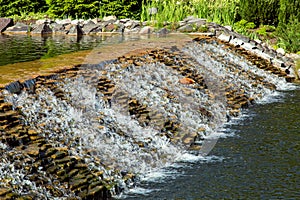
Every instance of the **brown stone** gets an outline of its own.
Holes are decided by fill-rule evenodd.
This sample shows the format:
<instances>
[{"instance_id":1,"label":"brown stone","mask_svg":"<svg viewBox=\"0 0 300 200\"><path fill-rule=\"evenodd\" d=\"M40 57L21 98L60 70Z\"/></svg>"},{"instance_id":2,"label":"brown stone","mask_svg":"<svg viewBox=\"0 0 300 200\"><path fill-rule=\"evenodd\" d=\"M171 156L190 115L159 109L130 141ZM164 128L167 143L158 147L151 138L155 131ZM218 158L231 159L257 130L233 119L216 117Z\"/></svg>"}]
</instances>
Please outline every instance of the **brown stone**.
<instances>
[{"instance_id":1,"label":"brown stone","mask_svg":"<svg viewBox=\"0 0 300 200\"><path fill-rule=\"evenodd\" d=\"M193 79L189 78L183 78L179 80L179 83L188 85L189 84L194 84L195 82Z\"/></svg>"}]
</instances>

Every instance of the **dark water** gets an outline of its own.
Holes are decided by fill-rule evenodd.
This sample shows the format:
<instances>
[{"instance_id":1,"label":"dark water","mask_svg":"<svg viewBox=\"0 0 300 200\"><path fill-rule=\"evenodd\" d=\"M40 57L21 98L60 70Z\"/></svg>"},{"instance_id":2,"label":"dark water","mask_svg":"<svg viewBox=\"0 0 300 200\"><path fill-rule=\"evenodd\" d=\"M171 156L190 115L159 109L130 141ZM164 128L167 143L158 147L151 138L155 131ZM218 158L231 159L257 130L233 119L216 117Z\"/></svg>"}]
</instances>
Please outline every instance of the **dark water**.
<instances>
[{"instance_id":1,"label":"dark water","mask_svg":"<svg viewBox=\"0 0 300 200\"><path fill-rule=\"evenodd\" d=\"M0 66L15 63L36 60L42 58L48 58L67 53L84 50L88 50L105 43L116 43L121 42L125 40L135 40L139 38L133 37L125 37L121 35L105 36L107 35L83 36L79 37L75 36L66 36L62 35L41 37L42 36L18 35L12 35L14 36L0 34Z\"/></svg>"},{"instance_id":2,"label":"dark water","mask_svg":"<svg viewBox=\"0 0 300 200\"><path fill-rule=\"evenodd\" d=\"M235 199L300 199L300 89L295 91L283 92L286 94L278 102L256 105L246 112L248 116L234 124L228 125L226 129L228 133L234 133L233 137L219 139L217 144L210 154L219 157L223 157L223 161L187 164L184 168L177 169L179 175L172 177L160 182L145 182L140 185L143 188L155 190L147 196L143 195L134 195L125 199Z\"/></svg>"}]
</instances>

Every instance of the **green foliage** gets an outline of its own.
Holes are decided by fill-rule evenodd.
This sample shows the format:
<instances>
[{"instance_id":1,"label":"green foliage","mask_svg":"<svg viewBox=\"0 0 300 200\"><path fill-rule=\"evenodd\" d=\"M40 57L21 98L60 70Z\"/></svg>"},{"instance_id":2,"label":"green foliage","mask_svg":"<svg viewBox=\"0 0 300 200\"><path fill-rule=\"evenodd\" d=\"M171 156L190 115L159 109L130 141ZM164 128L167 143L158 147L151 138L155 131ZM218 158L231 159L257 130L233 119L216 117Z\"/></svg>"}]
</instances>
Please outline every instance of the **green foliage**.
<instances>
[{"instance_id":1,"label":"green foliage","mask_svg":"<svg viewBox=\"0 0 300 200\"><path fill-rule=\"evenodd\" d=\"M261 25L256 31L257 34L264 37L271 36L271 33L275 31L277 29L273 26L269 25Z\"/></svg>"},{"instance_id":2,"label":"green foliage","mask_svg":"<svg viewBox=\"0 0 300 200\"><path fill-rule=\"evenodd\" d=\"M278 18L279 20L279 26L286 24L288 24L290 21L291 20L295 19L300 20L300 1L298 0L280 0L280 10Z\"/></svg>"},{"instance_id":3,"label":"green foliage","mask_svg":"<svg viewBox=\"0 0 300 200\"><path fill-rule=\"evenodd\" d=\"M294 18L295 19L291 19L289 23L285 25L283 24L282 24L277 28L276 33L279 38L278 46L283 48L291 52L296 52L300 51L300 22L298 19Z\"/></svg>"},{"instance_id":4,"label":"green foliage","mask_svg":"<svg viewBox=\"0 0 300 200\"><path fill-rule=\"evenodd\" d=\"M18 15L18 16L30 13L31 12L36 13L41 12L45 12L47 8L46 9L46 4L45 0L0 0L0 17L5 17Z\"/></svg>"},{"instance_id":5,"label":"green foliage","mask_svg":"<svg viewBox=\"0 0 300 200\"><path fill-rule=\"evenodd\" d=\"M51 17L68 18L66 17L77 18L82 18L97 17L98 15L99 9L99 5L100 5L98 1L88 0L46 0L47 4L49 8L47 12Z\"/></svg>"},{"instance_id":6,"label":"green foliage","mask_svg":"<svg viewBox=\"0 0 300 200\"><path fill-rule=\"evenodd\" d=\"M239 15L240 19L244 19L248 21L254 22L257 27L261 24L276 25L278 24L279 4L280 6L279 1L281 0L240 0L239 7Z\"/></svg>"},{"instance_id":7,"label":"green foliage","mask_svg":"<svg viewBox=\"0 0 300 200\"><path fill-rule=\"evenodd\" d=\"M237 8L236 3L239 1L233 0L216 0L212 1L202 0L195 0L191 1L183 0L165 0L163 1L144 1L142 5L141 21L152 21L156 25L163 25L165 21L172 22L177 22L182 20L188 16L193 16L201 18L205 18L209 21L213 21L222 24L233 24L235 20L237 13ZM149 14L149 8L157 8L158 13L154 15Z\"/></svg>"},{"instance_id":8,"label":"green foliage","mask_svg":"<svg viewBox=\"0 0 300 200\"><path fill-rule=\"evenodd\" d=\"M118 19L127 18L139 19L142 6L142 0L131 0L133 1L127 0L102 0L101 3L99 14L102 16L104 16L115 15Z\"/></svg>"},{"instance_id":9,"label":"green foliage","mask_svg":"<svg viewBox=\"0 0 300 200\"><path fill-rule=\"evenodd\" d=\"M249 22L243 19L238 22L234 23L233 28L235 31L239 33L249 37L253 39L258 37L256 35L251 29L255 28L255 24L253 22Z\"/></svg>"}]
</instances>

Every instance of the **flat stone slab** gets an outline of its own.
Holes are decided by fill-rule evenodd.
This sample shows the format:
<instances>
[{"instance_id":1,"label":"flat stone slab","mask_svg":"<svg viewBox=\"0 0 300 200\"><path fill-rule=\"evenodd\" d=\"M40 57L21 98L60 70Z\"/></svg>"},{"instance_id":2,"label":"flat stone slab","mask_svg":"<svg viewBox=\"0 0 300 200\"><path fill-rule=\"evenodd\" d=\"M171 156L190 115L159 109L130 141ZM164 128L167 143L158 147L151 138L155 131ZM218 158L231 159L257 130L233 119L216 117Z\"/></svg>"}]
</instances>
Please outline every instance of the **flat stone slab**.
<instances>
[{"instance_id":1,"label":"flat stone slab","mask_svg":"<svg viewBox=\"0 0 300 200\"><path fill-rule=\"evenodd\" d=\"M8 18L0 18L0 33L6 30L6 28L7 28L14 25L13 20L14 19Z\"/></svg>"}]
</instances>

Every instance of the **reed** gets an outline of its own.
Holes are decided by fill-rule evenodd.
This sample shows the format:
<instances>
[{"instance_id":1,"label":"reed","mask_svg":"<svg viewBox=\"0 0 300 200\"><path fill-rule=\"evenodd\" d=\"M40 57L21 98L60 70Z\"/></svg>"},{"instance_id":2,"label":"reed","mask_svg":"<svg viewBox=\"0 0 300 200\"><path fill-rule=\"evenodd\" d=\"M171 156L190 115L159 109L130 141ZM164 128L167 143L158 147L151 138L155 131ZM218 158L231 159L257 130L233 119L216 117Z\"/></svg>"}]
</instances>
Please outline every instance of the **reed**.
<instances>
[{"instance_id":1,"label":"reed","mask_svg":"<svg viewBox=\"0 0 300 200\"><path fill-rule=\"evenodd\" d=\"M194 16L200 18L206 18L207 20L226 25L232 25L235 21L237 15L238 7L239 0L195 0L191 1L181 0L156 0L150 1L143 2L142 6L141 21L148 21L155 25L160 26L168 22L178 22L182 20L188 16ZM152 8L157 8L158 13L150 15L148 10Z\"/></svg>"}]
</instances>

